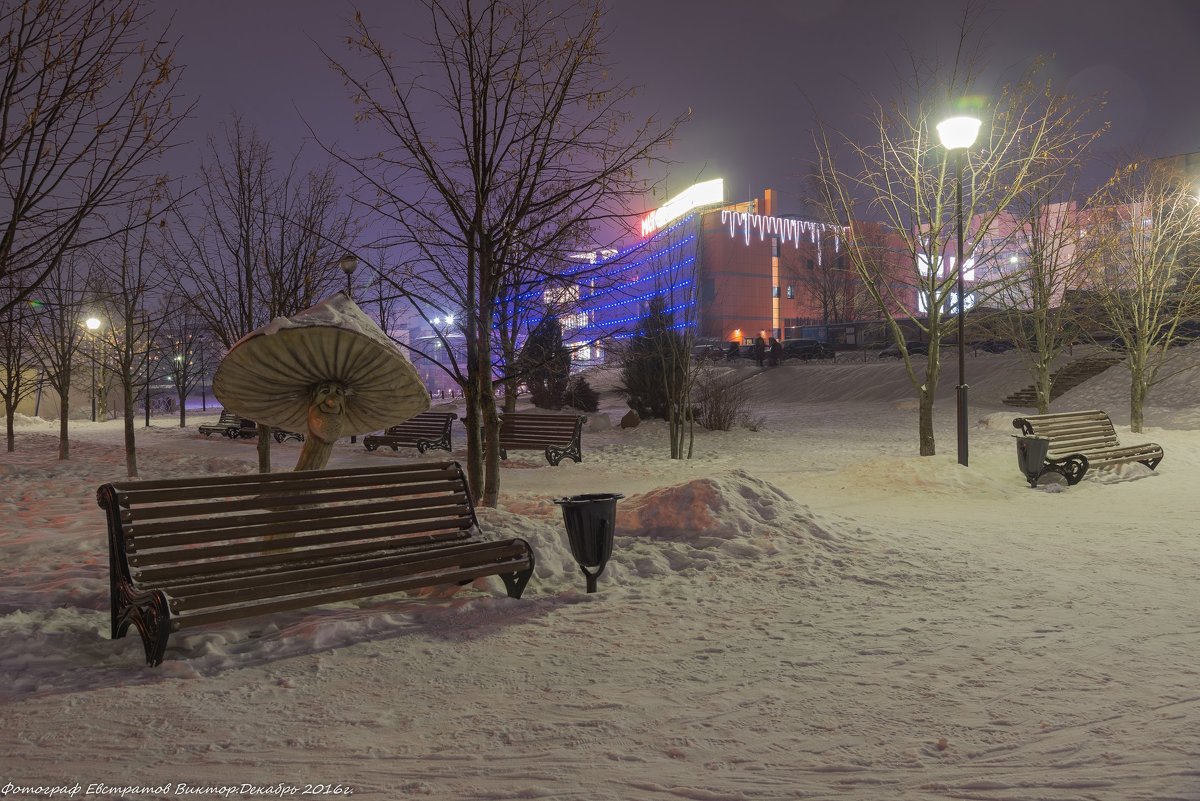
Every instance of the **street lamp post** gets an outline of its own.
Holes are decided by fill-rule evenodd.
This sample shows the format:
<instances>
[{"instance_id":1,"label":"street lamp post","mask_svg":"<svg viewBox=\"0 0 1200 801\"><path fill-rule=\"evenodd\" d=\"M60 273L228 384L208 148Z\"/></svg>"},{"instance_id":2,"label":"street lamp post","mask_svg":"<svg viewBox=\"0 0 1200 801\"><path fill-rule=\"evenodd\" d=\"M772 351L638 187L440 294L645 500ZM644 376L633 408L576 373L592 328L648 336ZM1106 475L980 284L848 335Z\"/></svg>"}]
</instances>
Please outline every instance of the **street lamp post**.
<instances>
[{"instance_id":1,"label":"street lamp post","mask_svg":"<svg viewBox=\"0 0 1200 801\"><path fill-rule=\"evenodd\" d=\"M353 273L356 268L358 260L354 254L348 252L337 261L338 267L344 272L346 279L346 294L348 298L352 299L352 285L351 278ZM356 436L352 434L350 438L351 445L356 443Z\"/></svg>"},{"instance_id":2,"label":"street lamp post","mask_svg":"<svg viewBox=\"0 0 1200 801\"><path fill-rule=\"evenodd\" d=\"M963 153L974 144L981 124L980 120L965 115L947 119L937 125L938 137L946 151L955 151L957 235L957 255L958 355L959 383L956 389L958 463L964 466L968 466L968 388L965 375L965 332L964 247L962 181L962 167Z\"/></svg>"},{"instance_id":3,"label":"street lamp post","mask_svg":"<svg viewBox=\"0 0 1200 801\"><path fill-rule=\"evenodd\" d=\"M358 260L355 254L347 253L338 260L337 264L346 276L346 292L347 296L352 298L352 290L351 277L357 265Z\"/></svg>"},{"instance_id":4,"label":"street lamp post","mask_svg":"<svg viewBox=\"0 0 1200 801\"><path fill-rule=\"evenodd\" d=\"M96 355L96 333L101 325L101 321L95 317L89 317L85 322L86 327L91 333L91 357L92 379L91 402L91 419L93 423L97 422L97 387L96 364L97 360Z\"/></svg>"}]
</instances>

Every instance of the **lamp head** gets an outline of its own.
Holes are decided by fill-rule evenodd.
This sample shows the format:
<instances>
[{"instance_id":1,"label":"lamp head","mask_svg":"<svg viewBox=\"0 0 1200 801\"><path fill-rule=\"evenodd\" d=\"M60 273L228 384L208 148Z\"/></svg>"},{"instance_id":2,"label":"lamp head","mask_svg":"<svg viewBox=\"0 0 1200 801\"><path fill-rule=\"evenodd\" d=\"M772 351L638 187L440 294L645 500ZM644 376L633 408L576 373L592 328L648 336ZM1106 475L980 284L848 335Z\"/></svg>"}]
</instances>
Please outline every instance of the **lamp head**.
<instances>
[{"instance_id":1,"label":"lamp head","mask_svg":"<svg viewBox=\"0 0 1200 801\"><path fill-rule=\"evenodd\" d=\"M350 276L356 268L358 261L357 257L351 253L347 253L340 258L337 263L342 272L348 276Z\"/></svg>"},{"instance_id":2,"label":"lamp head","mask_svg":"<svg viewBox=\"0 0 1200 801\"><path fill-rule=\"evenodd\" d=\"M941 144L948 150L963 149L971 147L975 141L981 126L981 121L977 118L966 116L960 116L947 119L937 125L937 131Z\"/></svg>"},{"instance_id":3,"label":"lamp head","mask_svg":"<svg viewBox=\"0 0 1200 801\"><path fill-rule=\"evenodd\" d=\"M95 331L99 329L101 325L101 321L95 317L89 317L85 322L86 327L91 331Z\"/></svg>"}]
</instances>

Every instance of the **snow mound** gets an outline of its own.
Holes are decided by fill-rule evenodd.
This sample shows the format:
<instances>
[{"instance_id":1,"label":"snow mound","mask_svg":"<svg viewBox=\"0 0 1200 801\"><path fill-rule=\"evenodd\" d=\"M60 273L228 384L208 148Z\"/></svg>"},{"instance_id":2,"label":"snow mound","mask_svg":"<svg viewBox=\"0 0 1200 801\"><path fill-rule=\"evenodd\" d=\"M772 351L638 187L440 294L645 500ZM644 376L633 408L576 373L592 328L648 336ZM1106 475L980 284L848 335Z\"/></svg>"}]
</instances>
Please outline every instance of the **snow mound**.
<instances>
[{"instance_id":1,"label":"snow mound","mask_svg":"<svg viewBox=\"0 0 1200 801\"><path fill-rule=\"evenodd\" d=\"M779 538L812 536L824 540L831 540L832 536L816 525L807 509L777 487L742 470L735 470L722 476L697 479L634 496L618 507L618 530L625 535L698 543L739 540L768 544Z\"/></svg>"}]
</instances>

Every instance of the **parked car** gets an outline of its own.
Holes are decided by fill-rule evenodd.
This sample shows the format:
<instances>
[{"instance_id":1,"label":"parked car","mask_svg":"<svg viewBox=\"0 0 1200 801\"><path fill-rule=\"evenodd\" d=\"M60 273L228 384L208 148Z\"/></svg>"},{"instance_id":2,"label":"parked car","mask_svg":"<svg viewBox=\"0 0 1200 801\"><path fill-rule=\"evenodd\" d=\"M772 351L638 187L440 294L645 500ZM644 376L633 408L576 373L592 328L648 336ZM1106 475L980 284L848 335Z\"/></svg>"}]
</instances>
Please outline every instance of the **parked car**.
<instances>
[{"instance_id":1,"label":"parked car","mask_svg":"<svg viewBox=\"0 0 1200 801\"><path fill-rule=\"evenodd\" d=\"M906 341L906 346L907 350L910 355L928 355L928 343L916 340ZM879 358L895 358L899 359L902 355L898 344L893 342L881 350L879 354Z\"/></svg>"},{"instance_id":2,"label":"parked car","mask_svg":"<svg viewBox=\"0 0 1200 801\"><path fill-rule=\"evenodd\" d=\"M800 359L805 361L813 359L832 359L836 356L834 349L829 345L814 339L792 339L781 342L783 350L783 360Z\"/></svg>"},{"instance_id":3,"label":"parked car","mask_svg":"<svg viewBox=\"0 0 1200 801\"><path fill-rule=\"evenodd\" d=\"M704 362L713 362L725 360L727 353L727 347L721 345L711 344L699 344L693 346L691 350L692 357L697 361Z\"/></svg>"}]
</instances>

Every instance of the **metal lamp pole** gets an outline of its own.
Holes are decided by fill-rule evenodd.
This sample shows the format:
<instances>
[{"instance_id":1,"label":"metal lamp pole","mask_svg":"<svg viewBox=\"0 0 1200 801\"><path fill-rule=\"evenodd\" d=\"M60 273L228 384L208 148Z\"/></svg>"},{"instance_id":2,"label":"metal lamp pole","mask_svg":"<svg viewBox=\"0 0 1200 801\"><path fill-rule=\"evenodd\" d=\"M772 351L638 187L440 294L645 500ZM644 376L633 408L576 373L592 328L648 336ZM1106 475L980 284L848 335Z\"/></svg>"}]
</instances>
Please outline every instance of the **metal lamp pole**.
<instances>
[{"instance_id":1,"label":"metal lamp pole","mask_svg":"<svg viewBox=\"0 0 1200 801\"><path fill-rule=\"evenodd\" d=\"M964 247L962 186L962 171L963 149L957 149L956 158L957 256L958 260L957 281L957 292L958 318L957 322L959 382L956 391L958 464L968 466L968 387L965 374L965 359L964 274L965 260L963 255Z\"/></svg>"},{"instance_id":2,"label":"metal lamp pole","mask_svg":"<svg viewBox=\"0 0 1200 801\"><path fill-rule=\"evenodd\" d=\"M96 355L96 331L101 327L101 322L98 318L90 317L85 322L86 327L91 333L91 367L92 377L91 400L91 419L93 423L97 422L97 388L96 365L97 360Z\"/></svg>"},{"instance_id":3,"label":"metal lamp pole","mask_svg":"<svg viewBox=\"0 0 1200 801\"><path fill-rule=\"evenodd\" d=\"M948 119L938 124L937 129L942 145L949 151L958 151L955 155L957 235L957 314L959 383L956 389L958 461L960 465L968 466L968 387L965 374L965 304L964 271L965 267L962 186L962 170L963 152L975 142L982 121L971 117L961 116Z\"/></svg>"},{"instance_id":4,"label":"metal lamp pole","mask_svg":"<svg viewBox=\"0 0 1200 801\"><path fill-rule=\"evenodd\" d=\"M346 294L348 298L352 299L352 282L351 278L353 273L356 268L358 260L354 254L347 253L338 260L338 265L345 275L346 279ZM352 434L350 438L351 445L356 443L356 436Z\"/></svg>"}]
</instances>

